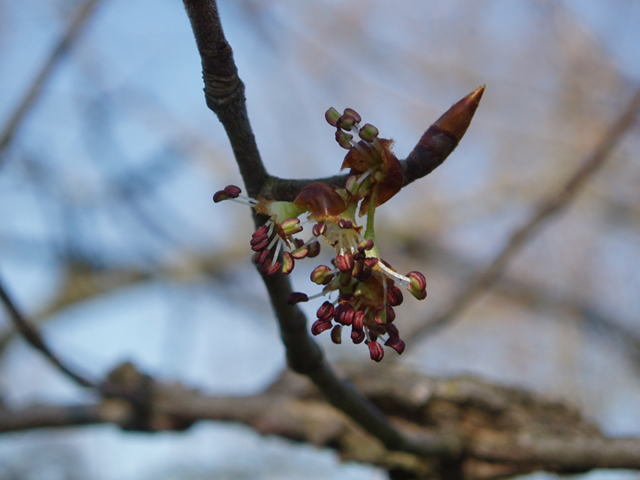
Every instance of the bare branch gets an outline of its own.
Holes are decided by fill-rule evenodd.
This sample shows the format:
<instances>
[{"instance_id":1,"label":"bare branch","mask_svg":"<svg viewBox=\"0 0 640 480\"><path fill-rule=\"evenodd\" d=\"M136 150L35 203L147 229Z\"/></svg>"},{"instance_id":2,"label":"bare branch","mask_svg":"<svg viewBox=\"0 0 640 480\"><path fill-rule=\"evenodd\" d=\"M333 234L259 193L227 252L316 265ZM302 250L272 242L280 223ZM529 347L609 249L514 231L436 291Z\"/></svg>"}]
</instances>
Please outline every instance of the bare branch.
<instances>
[{"instance_id":1,"label":"bare branch","mask_svg":"<svg viewBox=\"0 0 640 480\"><path fill-rule=\"evenodd\" d=\"M107 399L96 405L57 407L41 405L14 411L0 410L0 433L37 428L111 422L127 429L150 431L182 430L201 420L230 421L245 424L266 435L273 435L337 450L342 459L375 465L408 478L447 478L442 469L454 470L465 480L487 480L542 470L560 473L584 472L597 468L640 468L640 438L606 438L596 426L584 420L576 409L570 405L519 389L504 387L468 377L444 378L428 377L398 366L385 365L372 377L367 367L343 364L344 372L367 398L391 418L395 427L406 435L411 435L422 448L422 452L400 453L385 449L375 437L367 434L346 416L326 404L308 379L287 372L266 391L254 396L207 396L178 384L156 382L141 374L130 364L123 364L108 376L119 388L128 389L131 384L148 383L150 392L144 409L136 408L119 399ZM446 451L434 452L432 441L453 436L464 439L462 455L456 459L449 458Z\"/></svg>"},{"instance_id":2,"label":"bare branch","mask_svg":"<svg viewBox=\"0 0 640 480\"><path fill-rule=\"evenodd\" d=\"M4 160L4 153L26 116L41 94L44 86L50 78L56 67L77 39L85 26L95 12L101 0L89 0L79 6L67 28L53 49L25 95L9 118L0 135L0 166Z\"/></svg>"},{"instance_id":3,"label":"bare branch","mask_svg":"<svg viewBox=\"0 0 640 480\"><path fill-rule=\"evenodd\" d=\"M242 176L249 195L256 197L270 181L259 154L247 115L243 85L238 76L231 49L224 36L215 0L184 0L185 9L189 17L202 60L207 105L218 117L228 134ZM308 375L327 397L332 404L354 418L363 428L380 439L389 449L413 452L432 453L446 448L451 456L459 453L458 445L443 445L437 441L429 445L420 445L401 433L372 405L358 392L336 376L324 359L321 350L308 333L305 316L298 308L287 305L286 300L292 289L289 279L281 274L269 277L263 276L281 331L282 338L286 348L289 365L298 373ZM256 217L256 225L260 223Z\"/></svg>"},{"instance_id":4,"label":"bare branch","mask_svg":"<svg viewBox=\"0 0 640 480\"><path fill-rule=\"evenodd\" d=\"M624 110L606 132L590 154L558 191L541 200L528 220L511 234L508 242L491 263L476 274L464 285L442 311L422 327L405 338L412 340L411 344L416 345L422 339L453 321L498 280L511 260L521 251L525 244L533 238L544 224L558 214L572 201L588 180L605 162L616 145L633 124L640 106L640 89L638 89Z\"/></svg>"},{"instance_id":5,"label":"bare branch","mask_svg":"<svg viewBox=\"0 0 640 480\"><path fill-rule=\"evenodd\" d=\"M55 367L75 382L84 387L95 387L94 383L85 377L75 372L63 363L53 352L45 342L41 334L26 318L19 310L5 289L0 278L0 299L5 306L14 325L28 343L45 355Z\"/></svg>"},{"instance_id":6,"label":"bare branch","mask_svg":"<svg viewBox=\"0 0 640 480\"><path fill-rule=\"evenodd\" d=\"M217 8L216 2L211 0L184 0L184 6L190 20L202 62L205 96L207 105L216 115L225 128L248 193L252 197L258 197L267 177L267 173L261 159L247 113L243 83L238 76L231 48L224 35Z\"/></svg>"}]
</instances>

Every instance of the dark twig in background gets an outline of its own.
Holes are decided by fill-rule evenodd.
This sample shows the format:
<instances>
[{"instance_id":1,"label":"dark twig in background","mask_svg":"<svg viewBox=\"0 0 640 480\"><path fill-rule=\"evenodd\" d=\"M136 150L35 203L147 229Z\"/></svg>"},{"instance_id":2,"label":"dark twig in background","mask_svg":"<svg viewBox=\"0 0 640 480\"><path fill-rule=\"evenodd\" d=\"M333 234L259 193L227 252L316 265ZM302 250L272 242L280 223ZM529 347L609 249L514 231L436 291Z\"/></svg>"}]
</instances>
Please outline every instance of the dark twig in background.
<instances>
[{"instance_id":1,"label":"dark twig in background","mask_svg":"<svg viewBox=\"0 0 640 480\"><path fill-rule=\"evenodd\" d=\"M41 94L45 85L52 75L56 67L78 37L84 27L91 18L102 0L89 0L79 6L67 28L58 41L22 99L8 119L0 135L0 166L4 160L4 153L26 116Z\"/></svg>"}]
</instances>

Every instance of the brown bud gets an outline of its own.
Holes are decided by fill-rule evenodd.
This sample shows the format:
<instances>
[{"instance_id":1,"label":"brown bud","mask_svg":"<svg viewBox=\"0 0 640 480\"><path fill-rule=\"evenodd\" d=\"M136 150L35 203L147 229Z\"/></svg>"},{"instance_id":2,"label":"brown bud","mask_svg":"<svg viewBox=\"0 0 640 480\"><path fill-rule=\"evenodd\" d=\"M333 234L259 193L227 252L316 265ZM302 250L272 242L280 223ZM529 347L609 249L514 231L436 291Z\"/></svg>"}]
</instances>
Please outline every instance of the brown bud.
<instances>
[{"instance_id":1,"label":"brown bud","mask_svg":"<svg viewBox=\"0 0 640 480\"><path fill-rule=\"evenodd\" d=\"M443 163L450 153L454 150L465 133L476 111L485 88L484 84L455 104L432 125L421 138L414 149L407 158L406 163L405 176L410 182L426 175Z\"/></svg>"}]
</instances>

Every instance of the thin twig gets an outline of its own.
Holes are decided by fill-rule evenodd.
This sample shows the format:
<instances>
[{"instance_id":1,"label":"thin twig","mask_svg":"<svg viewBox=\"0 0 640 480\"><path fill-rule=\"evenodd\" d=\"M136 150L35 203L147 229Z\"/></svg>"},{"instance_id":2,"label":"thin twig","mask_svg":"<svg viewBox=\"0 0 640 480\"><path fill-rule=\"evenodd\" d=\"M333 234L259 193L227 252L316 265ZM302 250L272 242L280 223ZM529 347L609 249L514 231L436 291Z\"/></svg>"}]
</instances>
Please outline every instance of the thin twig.
<instances>
[{"instance_id":1,"label":"thin twig","mask_svg":"<svg viewBox=\"0 0 640 480\"><path fill-rule=\"evenodd\" d=\"M441 312L423 326L405 337L406 341L410 339L412 345L418 345L420 341L453 321L498 280L509 263L540 230L543 225L561 212L576 196L590 178L605 162L616 145L633 124L640 107L640 87L621 114L604 134L596 146L558 191L541 200L528 220L511 234L508 242L490 264L471 277Z\"/></svg>"},{"instance_id":2,"label":"thin twig","mask_svg":"<svg viewBox=\"0 0 640 480\"><path fill-rule=\"evenodd\" d=\"M54 366L64 374L75 382L84 387L96 388L96 384L82 375L75 372L61 361L53 352L45 342L42 336L35 326L32 325L17 307L5 289L0 278L0 299L5 306L14 325L26 341L47 357Z\"/></svg>"},{"instance_id":3,"label":"thin twig","mask_svg":"<svg viewBox=\"0 0 640 480\"><path fill-rule=\"evenodd\" d=\"M79 6L67 28L52 50L43 66L36 76L27 92L7 121L0 135L0 166L4 160L4 153L30 110L42 93L44 86L51 77L56 67L77 39L82 29L92 16L101 0L89 0Z\"/></svg>"}]
</instances>

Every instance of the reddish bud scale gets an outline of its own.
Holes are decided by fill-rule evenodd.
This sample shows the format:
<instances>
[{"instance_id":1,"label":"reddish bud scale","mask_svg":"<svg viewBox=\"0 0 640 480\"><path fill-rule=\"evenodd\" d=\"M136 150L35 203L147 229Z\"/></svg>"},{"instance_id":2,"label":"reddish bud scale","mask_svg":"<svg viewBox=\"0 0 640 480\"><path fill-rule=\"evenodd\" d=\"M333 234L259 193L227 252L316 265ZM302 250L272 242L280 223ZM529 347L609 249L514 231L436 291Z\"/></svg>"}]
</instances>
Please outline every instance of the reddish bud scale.
<instances>
[{"instance_id":1,"label":"reddish bud scale","mask_svg":"<svg viewBox=\"0 0 640 480\"><path fill-rule=\"evenodd\" d=\"M323 182L313 182L302 189L296 198L293 203L307 210L312 216L323 217L335 216L341 214L346 208L344 201L337 192L336 194L335 188Z\"/></svg>"}]
</instances>

